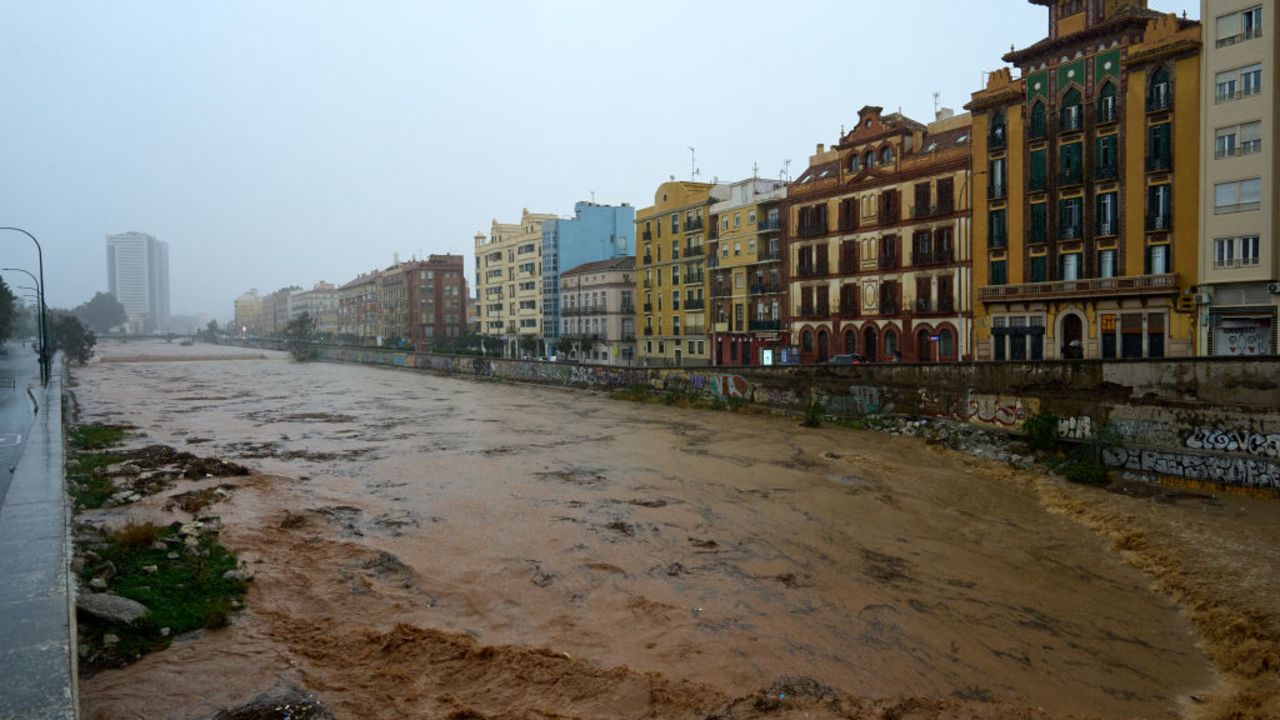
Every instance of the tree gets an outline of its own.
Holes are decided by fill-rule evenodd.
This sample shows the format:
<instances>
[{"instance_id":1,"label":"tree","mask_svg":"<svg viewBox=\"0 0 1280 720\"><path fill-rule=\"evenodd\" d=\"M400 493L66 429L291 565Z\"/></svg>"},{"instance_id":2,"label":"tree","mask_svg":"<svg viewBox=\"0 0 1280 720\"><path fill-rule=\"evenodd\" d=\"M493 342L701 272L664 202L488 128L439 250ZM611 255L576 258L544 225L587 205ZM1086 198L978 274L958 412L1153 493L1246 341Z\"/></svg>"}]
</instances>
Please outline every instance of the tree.
<instances>
[{"instance_id":1,"label":"tree","mask_svg":"<svg viewBox=\"0 0 1280 720\"><path fill-rule=\"evenodd\" d=\"M11 337L14 328L17 311L15 305L16 298L5 282L0 278L0 344Z\"/></svg>"},{"instance_id":2,"label":"tree","mask_svg":"<svg viewBox=\"0 0 1280 720\"><path fill-rule=\"evenodd\" d=\"M124 306L110 293L97 292L91 300L75 308L73 312L76 317L98 333L108 333L114 328L124 324L127 320L127 316Z\"/></svg>"},{"instance_id":3,"label":"tree","mask_svg":"<svg viewBox=\"0 0 1280 720\"><path fill-rule=\"evenodd\" d=\"M50 311L50 331L51 350L61 350L69 360L84 366L93 356L96 337L92 330L87 329L73 313L63 310Z\"/></svg>"},{"instance_id":4,"label":"tree","mask_svg":"<svg viewBox=\"0 0 1280 720\"><path fill-rule=\"evenodd\" d=\"M315 358L317 353L313 343L313 337L315 333L315 321L308 313L304 312L288 322L285 332L286 345L296 361L307 361Z\"/></svg>"}]
</instances>

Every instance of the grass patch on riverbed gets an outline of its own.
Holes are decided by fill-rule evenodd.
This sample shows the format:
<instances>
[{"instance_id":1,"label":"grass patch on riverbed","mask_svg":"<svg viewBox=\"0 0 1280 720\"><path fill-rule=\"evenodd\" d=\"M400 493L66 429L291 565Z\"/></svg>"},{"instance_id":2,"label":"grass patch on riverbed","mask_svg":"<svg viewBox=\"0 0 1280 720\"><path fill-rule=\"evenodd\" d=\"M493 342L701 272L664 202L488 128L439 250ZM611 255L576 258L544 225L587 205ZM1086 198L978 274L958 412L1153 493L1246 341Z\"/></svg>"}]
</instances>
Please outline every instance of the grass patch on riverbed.
<instances>
[{"instance_id":1,"label":"grass patch on riverbed","mask_svg":"<svg viewBox=\"0 0 1280 720\"><path fill-rule=\"evenodd\" d=\"M82 663L90 669L126 665L146 653L168 646L173 636L195 630L225 626L234 610L240 607L248 585L242 577L225 575L237 568L237 558L209 533L183 535L179 522L166 526L131 523L118 530L99 534L98 538L82 540L77 549L85 559L81 578L86 589L95 578L105 579L108 592L136 601L147 607L147 614L132 624L108 621L81 611L79 626Z\"/></svg>"},{"instance_id":2,"label":"grass patch on riverbed","mask_svg":"<svg viewBox=\"0 0 1280 720\"><path fill-rule=\"evenodd\" d=\"M68 442L71 452L67 462L66 473L69 491L75 508L100 508L116 490L110 477L100 471L108 466L122 462L126 459L121 455L106 450L121 443L127 428L117 425L88 424L73 426L67 433Z\"/></svg>"}]
</instances>

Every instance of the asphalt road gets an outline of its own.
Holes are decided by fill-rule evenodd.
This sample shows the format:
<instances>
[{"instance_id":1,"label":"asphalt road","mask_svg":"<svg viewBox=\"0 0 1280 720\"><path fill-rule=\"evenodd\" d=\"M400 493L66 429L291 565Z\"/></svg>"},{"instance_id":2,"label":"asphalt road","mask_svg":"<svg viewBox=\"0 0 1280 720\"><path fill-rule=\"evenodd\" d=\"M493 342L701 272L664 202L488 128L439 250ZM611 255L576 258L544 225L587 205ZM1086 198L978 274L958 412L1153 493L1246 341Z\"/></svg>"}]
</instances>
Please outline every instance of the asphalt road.
<instances>
[{"instance_id":1,"label":"asphalt road","mask_svg":"<svg viewBox=\"0 0 1280 720\"><path fill-rule=\"evenodd\" d=\"M37 357L29 342L11 340L1 346L5 352L0 358L0 378L13 378L13 388L6 387L8 382L0 379L0 456L0 504L3 504L16 466L25 446L28 432L34 419L33 404L27 392L28 387L38 388L40 379Z\"/></svg>"}]
</instances>

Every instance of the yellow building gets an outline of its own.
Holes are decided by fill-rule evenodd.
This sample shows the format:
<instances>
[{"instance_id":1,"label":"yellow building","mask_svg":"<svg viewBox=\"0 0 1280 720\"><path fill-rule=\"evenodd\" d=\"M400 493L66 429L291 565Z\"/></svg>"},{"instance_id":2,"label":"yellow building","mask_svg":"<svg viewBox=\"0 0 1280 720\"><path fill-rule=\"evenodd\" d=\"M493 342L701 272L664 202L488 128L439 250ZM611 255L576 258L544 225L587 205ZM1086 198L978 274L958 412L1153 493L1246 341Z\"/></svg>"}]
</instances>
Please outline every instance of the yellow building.
<instances>
[{"instance_id":1,"label":"yellow building","mask_svg":"<svg viewBox=\"0 0 1280 720\"><path fill-rule=\"evenodd\" d=\"M543 320L542 223L557 218L554 214L531 213L525 208L519 224L492 221L489 237L479 232L475 237L476 286L481 334L501 339L505 357L542 356L546 353L541 325Z\"/></svg>"},{"instance_id":2,"label":"yellow building","mask_svg":"<svg viewBox=\"0 0 1280 720\"><path fill-rule=\"evenodd\" d=\"M696 182L670 181L658 186L652 206L636 211L637 257L636 294L639 299L636 324L641 330L637 353L643 365L699 365L708 363L708 345L705 303L706 286L705 227L711 204L722 191L722 186Z\"/></svg>"},{"instance_id":3,"label":"yellow building","mask_svg":"<svg viewBox=\"0 0 1280 720\"><path fill-rule=\"evenodd\" d=\"M781 348L786 345L786 335L781 325L782 314L786 308L787 289L782 264L781 212L780 203L787 193L783 181L753 178L730 184L727 188L727 198L712 205L708 233L708 295L710 299L710 359L713 365L749 365L772 364L778 360Z\"/></svg>"},{"instance_id":4,"label":"yellow building","mask_svg":"<svg viewBox=\"0 0 1280 720\"><path fill-rule=\"evenodd\" d=\"M1049 37L1003 57L1021 72L1016 79L1007 67L991 73L986 88L973 94L973 226L974 332L977 360L1188 356L1196 336L1193 293L1198 274L1200 59L1200 24L1146 9L1146 0L1029 0L1049 12Z\"/></svg>"}]
</instances>

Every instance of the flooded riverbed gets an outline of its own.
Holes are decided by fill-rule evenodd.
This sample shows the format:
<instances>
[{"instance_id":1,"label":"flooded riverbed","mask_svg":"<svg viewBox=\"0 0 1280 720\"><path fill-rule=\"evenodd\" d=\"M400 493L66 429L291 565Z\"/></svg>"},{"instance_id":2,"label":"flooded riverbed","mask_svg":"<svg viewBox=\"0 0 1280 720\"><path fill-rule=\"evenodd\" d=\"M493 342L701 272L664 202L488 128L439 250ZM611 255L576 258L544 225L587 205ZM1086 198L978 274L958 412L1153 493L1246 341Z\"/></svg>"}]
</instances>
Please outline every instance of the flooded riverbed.
<instances>
[{"instance_id":1,"label":"flooded riverbed","mask_svg":"<svg viewBox=\"0 0 1280 720\"><path fill-rule=\"evenodd\" d=\"M348 365L294 363L281 354L204 346L104 345L95 364L75 371L84 421L127 422L152 441L244 463L260 471L216 509L226 524L225 542L256 562L248 609L230 629L179 642L172 648L83 683L86 718L201 717L285 681L312 689L344 717L702 717L731 700L796 675L862 698L936 697L980 713L997 700L1064 715L1178 717L1218 682L1188 616L1112 548L1112 541L1044 503L1044 494L1003 468L905 438L839 429L804 430L792 419L644 405L576 391L499 384ZM1224 507L1166 507L1226 526L1244 512L1247 523L1280 536L1255 500ZM1266 550L1257 582L1275 587L1274 555ZM161 497L114 513L117 517L157 512Z\"/></svg>"}]
</instances>

